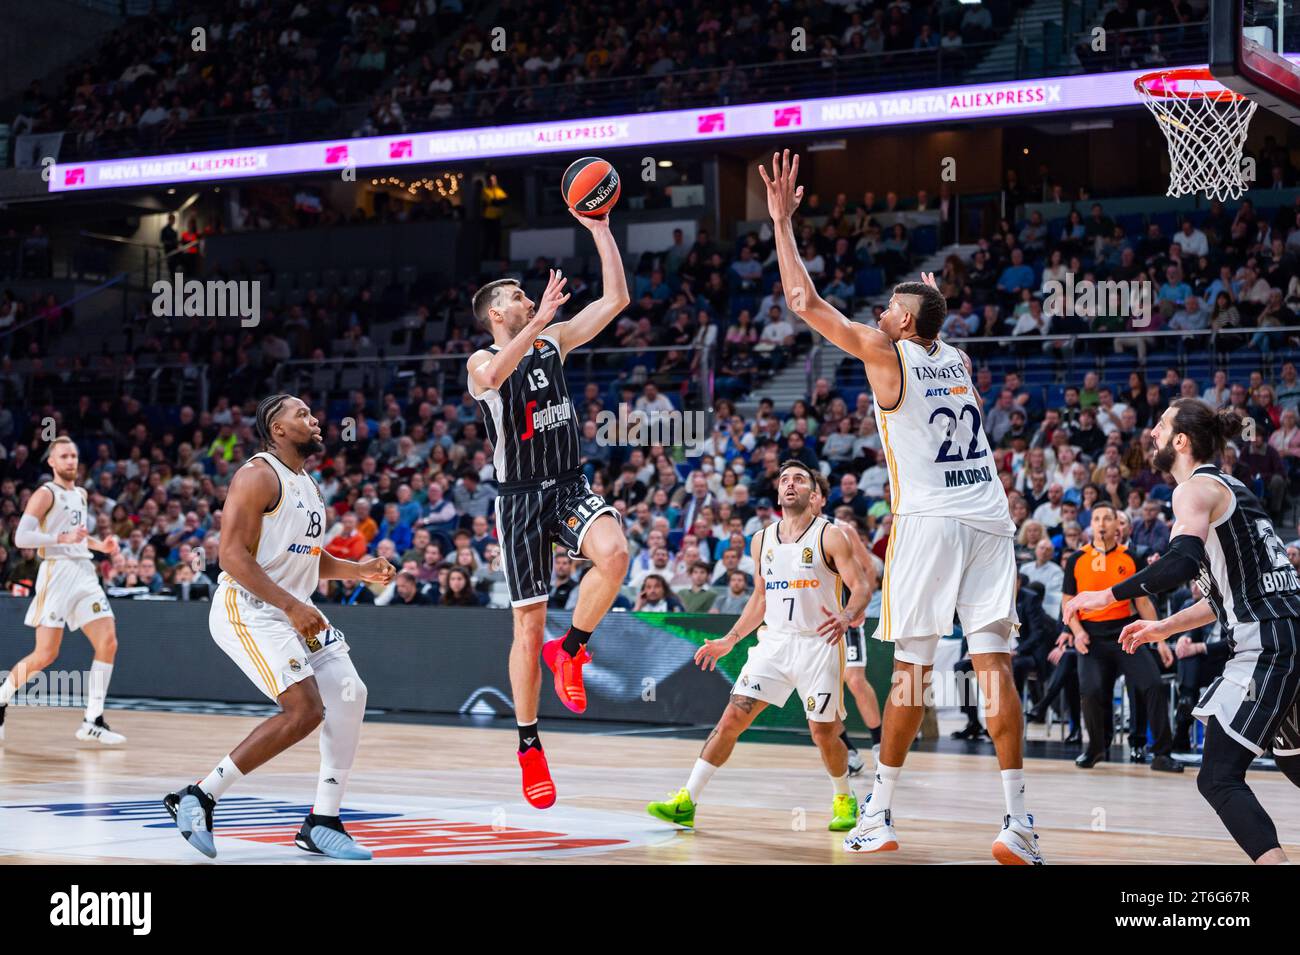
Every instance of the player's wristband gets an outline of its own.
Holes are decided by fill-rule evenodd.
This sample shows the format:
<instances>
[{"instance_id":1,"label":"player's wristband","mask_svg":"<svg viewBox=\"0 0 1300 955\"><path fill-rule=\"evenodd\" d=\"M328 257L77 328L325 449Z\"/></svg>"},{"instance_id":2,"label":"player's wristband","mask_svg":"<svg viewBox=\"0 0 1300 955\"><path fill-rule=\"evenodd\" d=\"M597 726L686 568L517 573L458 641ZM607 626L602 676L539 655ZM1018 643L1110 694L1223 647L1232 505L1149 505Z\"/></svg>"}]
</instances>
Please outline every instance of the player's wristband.
<instances>
[{"instance_id":1,"label":"player's wristband","mask_svg":"<svg viewBox=\"0 0 1300 955\"><path fill-rule=\"evenodd\" d=\"M1116 600L1126 600L1171 591L1194 579L1198 574L1201 566L1208 560L1203 540L1195 536L1183 534L1172 539L1167 552L1159 559L1128 579L1113 586L1112 592Z\"/></svg>"}]
</instances>

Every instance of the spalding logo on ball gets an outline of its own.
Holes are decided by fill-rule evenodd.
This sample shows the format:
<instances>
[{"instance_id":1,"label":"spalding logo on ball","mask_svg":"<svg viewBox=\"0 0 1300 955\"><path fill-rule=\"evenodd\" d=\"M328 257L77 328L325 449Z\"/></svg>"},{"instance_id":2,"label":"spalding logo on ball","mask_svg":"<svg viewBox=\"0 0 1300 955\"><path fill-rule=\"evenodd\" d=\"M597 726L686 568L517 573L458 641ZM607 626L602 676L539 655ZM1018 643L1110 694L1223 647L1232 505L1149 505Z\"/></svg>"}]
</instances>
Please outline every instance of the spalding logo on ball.
<instances>
[{"instance_id":1,"label":"spalding logo on ball","mask_svg":"<svg viewBox=\"0 0 1300 955\"><path fill-rule=\"evenodd\" d=\"M577 160L568 167L562 178L562 191L566 204L577 214L592 217L603 216L611 210L619 198L621 185L618 174L609 162L597 157L584 157Z\"/></svg>"}]
</instances>

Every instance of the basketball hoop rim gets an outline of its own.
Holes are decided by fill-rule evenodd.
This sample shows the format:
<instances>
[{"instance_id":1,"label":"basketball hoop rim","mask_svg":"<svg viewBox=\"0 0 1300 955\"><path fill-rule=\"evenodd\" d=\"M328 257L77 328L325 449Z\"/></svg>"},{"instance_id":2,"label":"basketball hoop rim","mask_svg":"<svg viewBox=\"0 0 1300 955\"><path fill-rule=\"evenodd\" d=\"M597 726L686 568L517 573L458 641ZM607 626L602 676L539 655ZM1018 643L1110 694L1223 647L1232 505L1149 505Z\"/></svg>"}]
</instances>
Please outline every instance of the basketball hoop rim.
<instances>
[{"instance_id":1,"label":"basketball hoop rim","mask_svg":"<svg viewBox=\"0 0 1300 955\"><path fill-rule=\"evenodd\" d=\"M1235 103L1248 98L1224 86L1213 76L1208 68L1176 68L1158 70L1146 73L1136 78L1134 82L1135 89L1143 95L1155 99L1173 99L1184 100L1205 99L1220 103ZM1148 85L1158 79L1169 79L1185 81L1210 82L1219 86L1218 90L1182 90L1153 89Z\"/></svg>"}]
</instances>

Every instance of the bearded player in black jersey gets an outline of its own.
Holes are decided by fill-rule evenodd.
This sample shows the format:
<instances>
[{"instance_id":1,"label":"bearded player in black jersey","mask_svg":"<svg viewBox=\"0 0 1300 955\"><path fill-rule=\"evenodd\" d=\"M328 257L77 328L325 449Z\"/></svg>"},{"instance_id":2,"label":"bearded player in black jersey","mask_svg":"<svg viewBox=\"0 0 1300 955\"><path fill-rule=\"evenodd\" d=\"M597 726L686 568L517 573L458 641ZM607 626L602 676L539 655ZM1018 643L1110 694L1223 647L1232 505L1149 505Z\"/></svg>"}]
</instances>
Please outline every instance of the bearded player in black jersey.
<instances>
[{"instance_id":1,"label":"bearded player in black jersey","mask_svg":"<svg viewBox=\"0 0 1300 955\"><path fill-rule=\"evenodd\" d=\"M1178 484L1173 494L1174 525L1168 550L1159 560L1107 591L1083 592L1065 602L1063 614L1067 622L1076 612L1104 607L1115 601L1162 593L1195 581L1206 598L1164 620L1137 620L1124 627L1119 640L1129 654L1143 645L1219 621L1233 653L1222 674L1205 692L1193 713L1205 723L1205 739L1198 788L1244 851L1258 864L1287 863L1274 824L1244 780L1249 765L1271 745L1277 765L1293 783L1300 786L1300 715L1297 711L1297 691L1300 687L1300 581L1265 510L1248 487L1212 463L1230 440L1242 430L1242 419L1230 411L1217 412L1198 398L1175 399L1152 431L1154 468L1171 473Z\"/></svg>"},{"instance_id":2,"label":"bearded player in black jersey","mask_svg":"<svg viewBox=\"0 0 1300 955\"><path fill-rule=\"evenodd\" d=\"M593 236L602 264L602 295L565 322L548 325L569 296L563 291L566 280L553 269L539 306L530 300L515 279L498 279L477 290L472 303L476 317L493 334L494 344L471 355L468 364L470 393L483 407L500 495L496 500L496 527L514 615L514 640L508 665L517 720L524 796L533 807L546 808L555 803L556 791L539 738L537 723L540 685L539 654L553 674L556 693L567 708L581 714L587 707L581 667L592 659L586 647L594 629L612 605L628 570L628 547L617 511L591 489L580 465L578 423L562 364L570 351L596 337L630 302L623 265L607 216L596 218L573 215ZM593 565L582 578L571 627L563 637L543 643L553 550L558 542L574 557L588 558Z\"/></svg>"}]
</instances>

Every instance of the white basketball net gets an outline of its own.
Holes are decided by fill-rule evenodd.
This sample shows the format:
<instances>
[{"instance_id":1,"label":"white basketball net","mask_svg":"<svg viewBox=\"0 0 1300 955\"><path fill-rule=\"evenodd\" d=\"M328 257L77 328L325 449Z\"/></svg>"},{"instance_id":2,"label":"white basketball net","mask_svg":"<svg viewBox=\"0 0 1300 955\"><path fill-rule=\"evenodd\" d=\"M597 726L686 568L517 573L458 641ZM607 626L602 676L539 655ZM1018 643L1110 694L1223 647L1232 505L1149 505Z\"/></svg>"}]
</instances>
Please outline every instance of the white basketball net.
<instances>
[{"instance_id":1,"label":"white basketball net","mask_svg":"<svg viewBox=\"0 0 1300 955\"><path fill-rule=\"evenodd\" d=\"M1175 197L1199 193L1222 201L1239 199L1249 187L1243 173L1242 155L1250 121L1257 106L1255 102L1228 90L1203 71L1205 75L1147 74L1135 84L1146 105L1158 122L1168 144L1171 166L1168 196Z\"/></svg>"}]
</instances>

